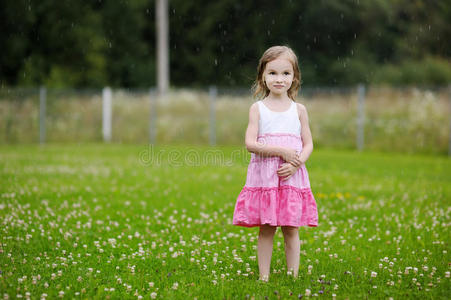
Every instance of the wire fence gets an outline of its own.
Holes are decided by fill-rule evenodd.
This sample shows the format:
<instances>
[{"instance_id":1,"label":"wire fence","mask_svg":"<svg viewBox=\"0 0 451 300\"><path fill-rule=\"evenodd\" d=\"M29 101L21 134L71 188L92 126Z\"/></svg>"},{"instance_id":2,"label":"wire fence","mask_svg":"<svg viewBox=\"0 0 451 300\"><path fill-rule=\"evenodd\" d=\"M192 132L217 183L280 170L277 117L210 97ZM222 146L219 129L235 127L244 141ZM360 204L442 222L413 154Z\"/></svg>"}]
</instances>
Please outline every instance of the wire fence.
<instances>
[{"instance_id":1,"label":"wire fence","mask_svg":"<svg viewBox=\"0 0 451 300\"><path fill-rule=\"evenodd\" d=\"M172 90L165 96L158 96L155 89L59 89L41 88L29 89L17 88L0 90L0 143L79 143L102 142L127 143L180 144L243 145L249 107L255 100L248 89L233 89L210 87L204 90L182 89ZM447 87L429 88L394 88L366 87L362 85L342 88L318 87L302 87L298 101L306 105L315 146L417 153L451 154L451 89Z\"/></svg>"}]
</instances>

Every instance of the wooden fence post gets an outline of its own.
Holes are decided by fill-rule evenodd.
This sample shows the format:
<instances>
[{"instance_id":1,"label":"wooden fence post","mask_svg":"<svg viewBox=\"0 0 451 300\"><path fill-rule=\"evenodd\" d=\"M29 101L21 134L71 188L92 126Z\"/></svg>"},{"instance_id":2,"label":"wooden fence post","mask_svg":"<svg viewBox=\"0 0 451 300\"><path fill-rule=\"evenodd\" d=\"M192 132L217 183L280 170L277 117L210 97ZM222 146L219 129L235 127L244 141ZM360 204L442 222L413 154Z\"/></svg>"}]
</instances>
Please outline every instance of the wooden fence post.
<instances>
[{"instance_id":1,"label":"wooden fence post","mask_svg":"<svg viewBox=\"0 0 451 300\"><path fill-rule=\"evenodd\" d=\"M449 132L449 143L448 156L451 157L451 85L449 85L449 99L450 113L449 111L450 115L450 119Z\"/></svg>"},{"instance_id":2,"label":"wooden fence post","mask_svg":"<svg viewBox=\"0 0 451 300\"><path fill-rule=\"evenodd\" d=\"M364 146L364 132L365 114L364 110L365 106L365 87L363 84L359 84L358 87L358 99L357 120L357 134L356 139L357 149L358 151L362 151Z\"/></svg>"},{"instance_id":3,"label":"wooden fence post","mask_svg":"<svg viewBox=\"0 0 451 300\"><path fill-rule=\"evenodd\" d=\"M210 136L209 141L210 139L210 145L212 146L216 145L216 104L215 104L217 96L217 87L215 86L210 86L209 91L210 114Z\"/></svg>"},{"instance_id":4,"label":"wooden fence post","mask_svg":"<svg viewBox=\"0 0 451 300\"><path fill-rule=\"evenodd\" d=\"M112 128L111 124L112 120L112 92L110 88L106 86L103 90L102 97L103 100L102 105L102 127L103 139L106 143L111 141L112 133Z\"/></svg>"},{"instance_id":5,"label":"wooden fence post","mask_svg":"<svg viewBox=\"0 0 451 300\"><path fill-rule=\"evenodd\" d=\"M46 140L46 97L47 93L46 88L47 87L41 86L39 92L40 105L39 116L39 134L40 144L44 144Z\"/></svg>"}]
</instances>

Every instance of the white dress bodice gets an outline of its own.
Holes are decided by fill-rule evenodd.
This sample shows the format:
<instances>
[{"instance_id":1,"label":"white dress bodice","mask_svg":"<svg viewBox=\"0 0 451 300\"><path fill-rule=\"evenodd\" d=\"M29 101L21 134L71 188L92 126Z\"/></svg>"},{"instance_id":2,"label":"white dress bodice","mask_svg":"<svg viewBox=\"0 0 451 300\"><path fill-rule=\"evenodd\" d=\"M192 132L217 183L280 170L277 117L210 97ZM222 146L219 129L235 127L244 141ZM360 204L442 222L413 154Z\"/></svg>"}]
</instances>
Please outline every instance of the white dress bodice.
<instances>
[{"instance_id":1,"label":"white dress bodice","mask_svg":"<svg viewBox=\"0 0 451 300\"><path fill-rule=\"evenodd\" d=\"M276 112L269 109L262 101L257 101L260 115L259 122L259 136L270 133L285 133L292 134L297 136L301 136L301 124L298 116L297 105L293 100L289 109L283 112Z\"/></svg>"}]
</instances>

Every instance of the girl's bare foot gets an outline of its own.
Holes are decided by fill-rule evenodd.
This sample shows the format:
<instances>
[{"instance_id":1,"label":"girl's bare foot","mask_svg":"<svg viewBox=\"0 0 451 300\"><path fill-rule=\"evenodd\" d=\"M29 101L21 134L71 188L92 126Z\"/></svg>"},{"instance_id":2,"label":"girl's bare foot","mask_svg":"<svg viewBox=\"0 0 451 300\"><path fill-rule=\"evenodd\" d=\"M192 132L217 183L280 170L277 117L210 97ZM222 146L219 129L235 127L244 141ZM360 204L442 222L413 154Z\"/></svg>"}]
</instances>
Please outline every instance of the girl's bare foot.
<instances>
[{"instance_id":1,"label":"girl's bare foot","mask_svg":"<svg viewBox=\"0 0 451 300\"><path fill-rule=\"evenodd\" d=\"M262 275L261 277L260 275L259 281L262 282L268 282L269 280L269 275Z\"/></svg>"}]
</instances>

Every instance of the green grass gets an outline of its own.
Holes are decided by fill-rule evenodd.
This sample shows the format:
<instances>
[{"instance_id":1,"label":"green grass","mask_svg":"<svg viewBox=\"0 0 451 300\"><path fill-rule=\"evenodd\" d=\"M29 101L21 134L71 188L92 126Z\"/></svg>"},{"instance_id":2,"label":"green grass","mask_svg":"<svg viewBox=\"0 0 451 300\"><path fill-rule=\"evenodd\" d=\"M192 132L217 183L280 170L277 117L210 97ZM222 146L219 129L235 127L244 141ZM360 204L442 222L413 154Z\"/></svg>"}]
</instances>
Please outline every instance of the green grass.
<instances>
[{"instance_id":1,"label":"green grass","mask_svg":"<svg viewBox=\"0 0 451 300\"><path fill-rule=\"evenodd\" d=\"M257 242L258 228L244 228L231 225L235 200L245 181L248 155L242 148L226 147L217 148L180 146L150 148L146 146L116 145L71 145L23 146L0 146L0 296L40 298L45 293L50 300L61 294L65 298L150 298L152 292L159 299L241 299L245 298L294 299L310 290L312 295L341 299L371 298L384 299L393 298L446 299L450 292L451 249L449 244L451 200L451 160L445 157L342 151L315 149L307 165L313 190L319 210L319 226L315 228L300 227L301 251L299 279L287 277L281 230L277 231L274 242L270 282L258 283Z\"/></svg>"}]
</instances>

